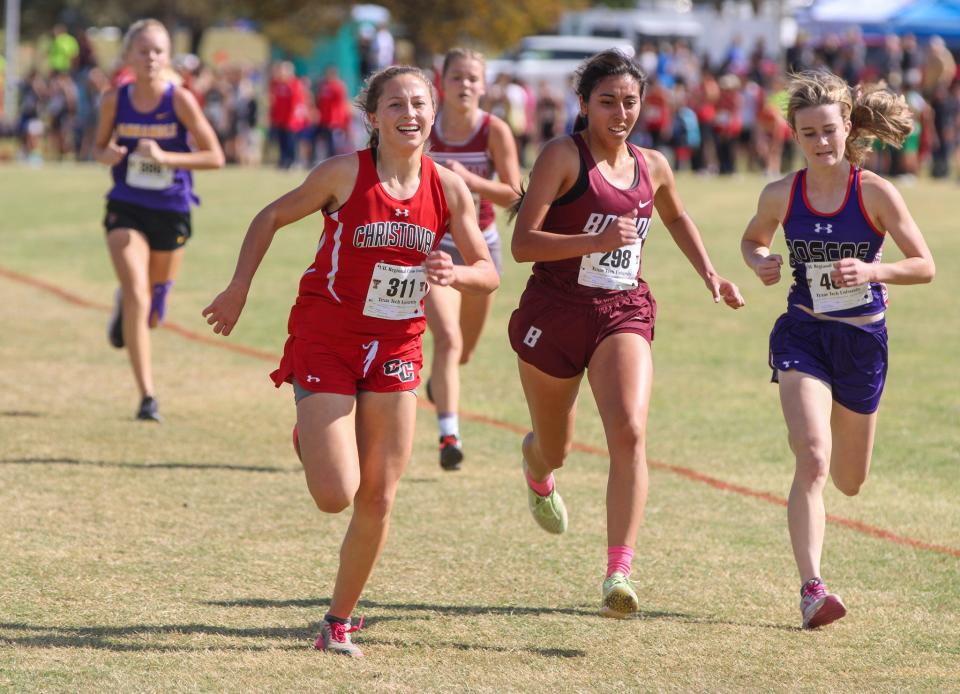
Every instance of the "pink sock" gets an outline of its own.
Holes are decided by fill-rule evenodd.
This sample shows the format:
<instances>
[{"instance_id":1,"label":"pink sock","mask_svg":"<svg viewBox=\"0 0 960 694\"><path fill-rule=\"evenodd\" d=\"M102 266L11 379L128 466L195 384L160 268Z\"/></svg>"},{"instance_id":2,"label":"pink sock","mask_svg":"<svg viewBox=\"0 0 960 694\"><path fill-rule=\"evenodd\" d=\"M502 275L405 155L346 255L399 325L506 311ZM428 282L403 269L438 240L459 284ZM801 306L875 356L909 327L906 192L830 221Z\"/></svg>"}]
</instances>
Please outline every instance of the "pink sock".
<instances>
[{"instance_id":1,"label":"pink sock","mask_svg":"<svg viewBox=\"0 0 960 694\"><path fill-rule=\"evenodd\" d=\"M607 578L616 572L622 573L625 577L629 577L632 569L632 559L635 551L629 546L608 546L608 555Z\"/></svg>"},{"instance_id":2,"label":"pink sock","mask_svg":"<svg viewBox=\"0 0 960 694\"><path fill-rule=\"evenodd\" d=\"M529 469L526 469L526 477L528 485L537 495L545 497L551 494L555 486L553 473L548 476L546 480L539 482L533 479L530 474Z\"/></svg>"}]
</instances>

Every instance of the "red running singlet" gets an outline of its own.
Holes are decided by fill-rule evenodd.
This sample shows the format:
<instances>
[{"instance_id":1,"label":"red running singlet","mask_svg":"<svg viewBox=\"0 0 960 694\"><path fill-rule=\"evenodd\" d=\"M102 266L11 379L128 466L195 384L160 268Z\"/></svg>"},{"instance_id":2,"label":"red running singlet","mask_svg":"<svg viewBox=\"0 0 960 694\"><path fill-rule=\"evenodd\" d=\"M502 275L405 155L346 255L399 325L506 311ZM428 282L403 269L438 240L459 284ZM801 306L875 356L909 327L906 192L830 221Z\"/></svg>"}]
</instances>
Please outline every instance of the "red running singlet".
<instances>
[{"instance_id":1,"label":"red running singlet","mask_svg":"<svg viewBox=\"0 0 960 694\"><path fill-rule=\"evenodd\" d=\"M290 315L288 329L292 336L312 340L327 340L331 337L351 335L387 338L420 335L426 330L422 299L429 289L422 263L448 229L450 216L437 168L428 156L422 156L419 188L410 199L400 200L390 195L379 180L372 149L357 151L359 167L356 183L348 199L338 210L324 214L324 228L315 259L301 279L298 297Z\"/></svg>"}]
</instances>

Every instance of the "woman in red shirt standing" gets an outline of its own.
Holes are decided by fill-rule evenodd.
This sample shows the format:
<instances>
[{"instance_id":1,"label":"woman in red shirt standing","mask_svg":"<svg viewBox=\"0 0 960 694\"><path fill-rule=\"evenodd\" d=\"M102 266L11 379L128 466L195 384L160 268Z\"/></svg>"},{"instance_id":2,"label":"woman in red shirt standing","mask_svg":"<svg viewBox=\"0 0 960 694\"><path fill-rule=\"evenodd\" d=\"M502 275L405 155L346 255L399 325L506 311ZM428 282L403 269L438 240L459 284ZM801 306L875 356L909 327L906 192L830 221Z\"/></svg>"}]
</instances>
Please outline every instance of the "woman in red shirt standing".
<instances>
[{"instance_id":1,"label":"woman in red shirt standing","mask_svg":"<svg viewBox=\"0 0 960 694\"><path fill-rule=\"evenodd\" d=\"M338 76L337 68L331 65L326 69L324 77L318 87L316 97L317 123L317 137L324 143L324 153L318 159L324 159L334 156L349 140L351 109L346 84Z\"/></svg>"},{"instance_id":2,"label":"woman in red shirt standing","mask_svg":"<svg viewBox=\"0 0 960 694\"><path fill-rule=\"evenodd\" d=\"M394 66L372 75L359 99L371 129L370 148L329 159L315 168L300 186L267 206L254 218L244 240L232 282L203 312L216 333L229 335L238 320L256 270L278 229L320 210L324 217L324 230L314 262L302 276L299 294L289 317L289 336L279 368L270 375L276 384L292 383L298 410L293 442L305 469L308 489L321 512L338 513L354 503L354 512L340 552L340 563L331 603L315 645L318 649L353 656L363 655L350 639L350 617L386 539L390 514L399 481L412 450L424 328L423 298L431 286L452 287L464 292L489 293L500 284L479 229L470 193L459 176L433 163L423 152L435 117L435 99L429 81L416 67ZM466 263L454 266L450 256L436 247L448 229Z\"/></svg>"},{"instance_id":3,"label":"woman in red shirt standing","mask_svg":"<svg viewBox=\"0 0 960 694\"><path fill-rule=\"evenodd\" d=\"M295 74L293 64L285 61L274 66L272 77L269 86L269 114L271 139L277 141L279 152L278 167L287 169L294 165L296 158L297 134L306 126L306 100L303 85Z\"/></svg>"},{"instance_id":4,"label":"woman in red shirt standing","mask_svg":"<svg viewBox=\"0 0 960 694\"><path fill-rule=\"evenodd\" d=\"M742 97L740 93L740 80L735 74L727 74L722 76L718 82L720 93L716 103L716 110L714 120L714 129L718 162L718 173L722 175L730 175L736 172L736 147L743 126L741 113L742 105Z\"/></svg>"}]
</instances>

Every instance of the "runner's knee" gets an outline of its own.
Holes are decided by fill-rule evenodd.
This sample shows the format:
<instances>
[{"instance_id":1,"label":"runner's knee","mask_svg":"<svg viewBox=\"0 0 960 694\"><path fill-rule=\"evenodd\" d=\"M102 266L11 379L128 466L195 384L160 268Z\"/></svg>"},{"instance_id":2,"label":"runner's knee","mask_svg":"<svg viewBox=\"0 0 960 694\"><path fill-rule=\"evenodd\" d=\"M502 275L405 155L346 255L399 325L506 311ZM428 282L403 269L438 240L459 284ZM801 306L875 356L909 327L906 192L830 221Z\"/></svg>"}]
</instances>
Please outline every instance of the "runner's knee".
<instances>
[{"instance_id":1,"label":"runner's knee","mask_svg":"<svg viewBox=\"0 0 960 694\"><path fill-rule=\"evenodd\" d=\"M802 446L792 446L796 457L796 468L795 479L808 487L823 487L830 470L830 458L826 446L813 442Z\"/></svg>"},{"instance_id":2,"label":"runner's knee","mask_svg":"<svg viewBox=\"0 0 960 694\"><path fill-rule=\"evenodd\" d=\"M433 331L435 350L450 354L457 354L459 359L463 349L463 341L459 329L455 326L448 327L443 326Z\"/></svg>"},{"instance_id":3,"label":"runner's knee","mask_svg":"<svg viewBox=\"0 0 960 694\"><path fill-rule=\"evenodd\" d=\"M832 471L831 476L834 486L842 493L847 496L852 497L858 495L865 481L865 475L857 474L840 474Z\"/></svg>"},{"instance_id":4,"label":"runner's knee","mask_svg":"<svg viewBox=\"0 0 960 694\"><path fill-rule=\"evenodd\" d=\"M362 513L366 516L375 518L384 519L388 518L392 509L395 497L395 490L391 491L383 489L376 489L367 491L361 490L356 496L354 500L355 508L355 513Z\"/></svg>"},{"instance_id":5,"label":"runner's knee","mask_svg":"<svg viewBox=\"0 0 960 694\"><path fill-rule=\"evenodd\" d=\"M307 485L310 493L318 509L323 512L332 514L339 513L350 506L357 492L356 486L351 484L348 480L338 479L336 475L312 476L307 474ZM305 469L309 463L309 459L304 454Z\"/></svg>"},{"instance_id":6,"label":"runner's knee","mask_svg":"<svg viewBox=\"0 0 960 694\"><path fill-rule=\"evenodd\" d=\"M622 419L606 431L609 449L624 452L632 452L634 456L642 455L645 450L646 428L644 419L637 417Z\"/></svg>"},{"instance_id":7,"label":"runner's knee","mask_svg":"<svg viewBox=\"0 0 960 694\"><path fill-rule=\"evenodd\" d=\"M339 513L349 507L352 501L352 496L344 488L333 488L328 484L321 484L308 484L311 495L318 509L323 512L334 514Z\"/></svg>"}]
</instances>

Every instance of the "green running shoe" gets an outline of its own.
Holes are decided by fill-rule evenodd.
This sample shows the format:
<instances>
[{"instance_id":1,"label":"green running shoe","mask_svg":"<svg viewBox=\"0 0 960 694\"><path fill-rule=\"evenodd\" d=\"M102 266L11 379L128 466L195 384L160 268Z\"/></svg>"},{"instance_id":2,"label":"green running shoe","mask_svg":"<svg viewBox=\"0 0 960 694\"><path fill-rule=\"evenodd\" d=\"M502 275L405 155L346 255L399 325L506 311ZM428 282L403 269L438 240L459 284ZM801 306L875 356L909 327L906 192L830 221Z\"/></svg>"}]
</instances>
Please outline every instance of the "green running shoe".
<instances>
[{"instance_id":1,"label":"green running shoe","mask_svg":"<svg viewBox=\"0 0 960 694\"><path fill-rule=\"evenodd\" d=\"M568 522L567 512L563 501L556 488L546 497L539 495L526 484L527 463L524 459L523 464L524 480L528 495L528 504L534 519L540 527L552 534L561 534L566 531Z\"/></svg>"},{"instance_id":2,"label":"green running shoe","mask_svg":"<svg viewBox=\"0 0 960 694\"><path fill-rule=\"evenodd\" d=\"M626 619L639 610L638 598L631 582L625 575L619 572L615 572L604 581L602 591L603 595L600 616L619 619Z\"/></svg>"}]
</instances>

